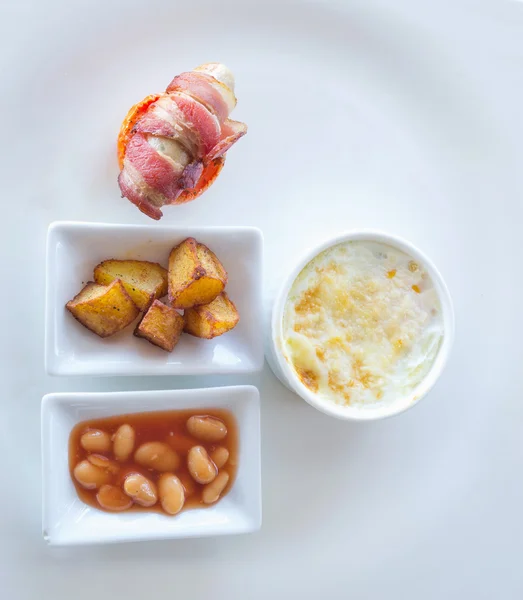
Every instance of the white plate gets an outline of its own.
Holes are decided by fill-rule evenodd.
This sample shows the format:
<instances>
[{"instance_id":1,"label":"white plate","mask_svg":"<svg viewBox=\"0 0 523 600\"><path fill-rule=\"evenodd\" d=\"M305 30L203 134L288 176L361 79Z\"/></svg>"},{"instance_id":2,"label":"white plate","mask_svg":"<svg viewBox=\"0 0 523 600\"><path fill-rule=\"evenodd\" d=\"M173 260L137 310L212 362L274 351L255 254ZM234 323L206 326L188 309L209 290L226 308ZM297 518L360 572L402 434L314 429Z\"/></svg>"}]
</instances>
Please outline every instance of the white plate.
<instances>
[{"instance_id":1,"label":"white plate","mask_svg":"<svg viewBox=\"0 0 523 600\"><path fill-rule=\"evenodd\" d=\"M106 393L63 393L46 395L42 402L42 423L43 535L47 542L54 545L68 545L192 537L253 532L261 527L261 499L259 393L252 385L229 387L170 391L120 392ZM239 428L239 461L236 479L229 493L215 505L209 508L184 511L175 517L154 513L108 513L85 505L78 497L70 476L68 464L68 442L70 433L75 424L84 420L121 414L165 410L223 408L233 412Z\"/></svg>"},{"instance_id":2,"label":"white plate","mask_svg":"<svg viewBox=\"0 0 523 600\"><path fill-rule=\"evenodd\" d=\"M523 205L523 2L507 0L150 0L15 0L0 3L2 37L3 133L1 242L5 308L1 330L6 350L1 361L0 443L3 474L17 485L0 499L0 593L9 599L104 600L116 595L135 600L155 595L203 600L216 595L215 582L228 600L263 600L283 597L382 600L520 599L523 586L522 457L523 391L523 280L521 273ZM452 292L456 313L456 339L451 358L439 382L423 402L398 418L367 424L344 424L321 415L279 384L267 367L250 381L259 382L263 414L264 525L259 535L86 549L76 552L46 552L39 538L40 470L38 399L52 389L154 388L180 383L179 378L50 380L42 367L45 233L52 220L75 220L146 224L149 220L118 193L115 145L119 124L132 103L165 86L175 74L207 60L221 60L235 71L238 103L232 117L247 123L250 131L229 151L225 167L214 185L197 201L166 209L161 224L180 227L249 224L260 228L264 235L264 290L267 313L283 276L309 247L349 229L376 228L410 239L438 264ZM220 385L219 375L205 380Z\"/></svg>"},{"instance_id":3,"label":"white plate","mask_svg":"<svg viewBox=\"0 0 523 600\"><path fill-rule=\"evenodd\" d=\"M263 346L260 320L261 306L262 236L258 229L247 227L181 228L156 225L118 225L91 223L58 222L51 225L48 232L47 249L46 372L53 375L177 375L251 372L259 370L263 367ZM132 336L137 321L113 336L103 339L92 333L72 317L64 305L79 292L85 282L92 280L94 267L103 260L112 258L149 260L167 266L169 251L189 235L209 246L217 255L228 273L228 282L226 290L238 309L241 321L233 330L212 340L200 339L184 334L172 353L166 352L143 339Z\"/></svg>"}]
</instances>

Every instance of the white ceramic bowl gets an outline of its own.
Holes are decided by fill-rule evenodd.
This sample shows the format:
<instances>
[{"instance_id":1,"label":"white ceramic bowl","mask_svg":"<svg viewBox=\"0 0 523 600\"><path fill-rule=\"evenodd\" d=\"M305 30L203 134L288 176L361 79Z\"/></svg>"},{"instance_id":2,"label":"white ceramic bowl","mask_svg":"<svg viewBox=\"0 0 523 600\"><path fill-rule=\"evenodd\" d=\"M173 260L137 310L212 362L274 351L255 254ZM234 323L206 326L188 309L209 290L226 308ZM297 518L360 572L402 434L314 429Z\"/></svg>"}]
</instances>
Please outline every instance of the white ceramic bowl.
<instances>
[{"instance_id":1,"label":"white ceramic bowl","mask_svg":"<svg viewBox=\"0 0 523 600\"><path fill-rule=\"evenodd\" d=\"M292 270L282 285L274 303L271 322L271 332L267 359L273 371L282 383L305 400L312 406L326 414L340 419L365 421L378 419L399 414L419 402L431 389L440 375L447 361L453 343L454 333L454 314L451 298L447 287L440 273L426 255L410 243L396 236L373 230L359 230L346 233L326 241L307 253ZM282 333L283 314L288 294L296 278L304 267L321 252L340 243L356 240L374 241L395 247L422 263L430 275L441 303L444 329L443 340L432 367L420 384L408 395L382 407L342 406L322 398L307 388L298 377L283 352Z\"/></svg>"},{"instance_id":2,"label":"white ceramic bowl","mask_svg":"<svg viewBox=\"0 0 523 600\"><path fill-rule=\"evenodd\" d=\"M61 393L45 395L42 402L43 536L48 543L54 545L70 545L194 537L244 533L258 530L261 525L261 481L259 391L252 385L188 390L94 393ZM239 460L237 476L229 493L215 505L208 508L187 510L174 517L152 512L108 513L86 505L78 497L70 476L68 461L68 443L70 433L75 424L84 420L128 413L184 409L200 409L223 408L232 412L237 420L239 435Z\"/></svg>"},{"instance_id":3,"label":"white ceramic bowl","mask_svg":"<svg viewBox=\"0 0 523 600\"><path fill-rule=\"evenodd\" d=\"M47 372L52 375L184 375L252 372L261 370L263 366L263 342L260 329L262 258L263 239L260 230L250 227L173 227L156 225L129 225L71 222L55 222L49 227L47 242L47 273L45 362ZM209 246L221 260L229 275L226 290L238 309L241 321L233 330L212 340L200 339L184 334L172 353L168 353L144 340L132 335L137 321L113 336L103 339L92 333L72 317L64 305L82 289L83 283L93 279L93 268L103 260L111 258L147 260L167 265L170 250L189 235Z\"/></svg>"}]
</instances>

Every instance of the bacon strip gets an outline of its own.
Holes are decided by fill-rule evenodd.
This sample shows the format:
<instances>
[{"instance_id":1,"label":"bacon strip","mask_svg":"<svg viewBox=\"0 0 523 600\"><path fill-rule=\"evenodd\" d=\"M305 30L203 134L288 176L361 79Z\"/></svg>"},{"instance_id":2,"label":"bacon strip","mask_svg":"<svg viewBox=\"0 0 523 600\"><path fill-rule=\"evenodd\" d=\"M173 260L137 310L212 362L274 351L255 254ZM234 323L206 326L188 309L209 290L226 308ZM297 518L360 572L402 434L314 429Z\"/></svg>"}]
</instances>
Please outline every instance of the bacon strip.
<instances>
[{"instance_id":1,"label":"bacon strip","mask_svg":"<svg viewBox=\"0 0 523 600\"><path fill-rule=\"evenodd\" d=\"M139 120L134 128L136 132L146 133L178 140L184 145L191 154L196 155L201 154L200 147L200 135L193 125L186 120L183 113L179 108L176 102L167 94L163 94L150 108L144 116Z\"/></svg>"},{"instance_id":2,"label":"bacon strip","mask_svg":"<svg viewBox=\"0 0 523 600\"><path fill-rule=\"evenodd\" d=\"M163 215L162 211L151 203L148 195L142 191L136 183L130 177L125 165L118 178L118 182L122 193L122 197L126 197L139 208L139 210L151 218L157 220L161 219Z\"/></svg>"},{"instance_id":3,"label":"bacon strip","mask_svg":"<svg viewBox=\"0 0 523 600\"><path fill-rule=\"evenodd\" d=\"M217 144L220 138L221 132L220 124L216 116L209 111L205 106L190 96L182 92L173 92L168 95L177 106L183 115L185 122L194 130L198 132L200 139L200 150L203 157Z\"/></svg>"},{"instance_id":4,"label":"bacon strip","mask_svg":"<svg viewBox=\"0 0 523 600\"><path fill-rule=\"evenodd\" d=\"M127 161L135 167L140 173L145 183L153 189L157 190L171 202L175 201L183 189L179 185L179 181L184 169L176 168L175 164L159 154L147 141L143 134L137 132L131 139L128 145L124 164Z\"/></svg>"},{"instance_id":5,"label":"bacon strip","mask_svg":"<svg viewBox=\"0 0 523 600\"><path fill-rule=\"evenodd\" d=\"M220 122L225 121L235 105L236 101L233 93L225 86L212 77L203 73L187 72L176 76L166 89L167 92L182 91L203 104L216 115Z\"/></svg>"},{"instance_id":6,"label":"bacon strip","mask_svg":"<svg viewBox=\"0 0 523 600\"><path fill-rule=\"evenodd\" d=\"M211 160L225 154L234 143L247 133L247 127L244 123L228 119L227 119L222 126L221 137L220 141L216 145L208 154L207 158Z\"/></svg>"}]
</instances>

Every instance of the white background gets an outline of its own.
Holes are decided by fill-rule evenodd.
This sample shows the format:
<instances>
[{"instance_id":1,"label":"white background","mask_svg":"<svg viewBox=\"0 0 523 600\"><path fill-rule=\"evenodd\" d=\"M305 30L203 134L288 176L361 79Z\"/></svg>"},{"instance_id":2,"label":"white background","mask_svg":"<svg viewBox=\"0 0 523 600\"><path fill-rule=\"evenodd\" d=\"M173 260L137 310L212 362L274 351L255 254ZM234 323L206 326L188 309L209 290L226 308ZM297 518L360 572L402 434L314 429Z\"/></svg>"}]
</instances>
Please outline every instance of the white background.
<instances>
[{"instance_id":1,"label":"white background","mask_svg":"<svg viewBox=\"0 0 523 600\"><path fill-rule=\"evenodd\" d=\"M523 4L516 2L333 1L329 2L163 1L10 1L1 5L2 257L3 304L0 423L0 596L6 600L119 598L344 599L520 599L523 595L523 354L522 350L523 84ZM44 251L47 224L58 219L143 223L147 219L119 195L114 147L118 126L130 105L147 94L162 89L175 74L206 61L222 60L236 72L239 103L234 116L249 123L249 133L229 153L226 168L212 189L196 203L166 210L165 225L258 225L265 233L265 303L268 308L275 285L299 253L328 236L357 226L380 228L404 236L422 248L441 269L455 300L457 335L452 360L434 391L412 411L388 421L360 425L331 421L282 388L267 369L258 376L199 378L49 378L43 371ZM48 391L158 389L254 382L262 393L263 530L250 536L56 550L47 548L41 538L40 399Z\"/></svg>"}]
</instances>

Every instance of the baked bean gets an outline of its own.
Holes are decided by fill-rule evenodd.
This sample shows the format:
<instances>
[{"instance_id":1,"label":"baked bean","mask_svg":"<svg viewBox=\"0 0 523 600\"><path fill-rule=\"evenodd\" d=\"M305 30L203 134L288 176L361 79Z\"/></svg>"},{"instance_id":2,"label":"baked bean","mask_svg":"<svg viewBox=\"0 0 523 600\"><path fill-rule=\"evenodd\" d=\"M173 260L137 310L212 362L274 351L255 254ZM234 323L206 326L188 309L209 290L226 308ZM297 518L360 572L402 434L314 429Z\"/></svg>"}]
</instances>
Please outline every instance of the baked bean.
<instances>
[{"instance_id":1,"label":"baked bean","mask_svg":"<svg viewBox=\"0 0 523 600\"><path fill-rule=\"evenodd\" d=\"M189 472L196 482L203 484L207 484L214 480L217 474L217 470L204 447L200 446L194 446L189 450L187 461Z\"/></svg>"},{"instance_id":2,"label":"baked bean","mask_svg":"<svg viewBox=\"0 0 523 600\"><path fill-rule=\"evenodd\" d=\"M229 452L226 447L218 446L212 453L211 451L210 457L215 464L218 469L221 469L227 462L229 458Z\"/></svg>"},{"instance_id":3,"label":"baked bean","mask_svg":"<svg viewBox=\"0 0 523 600\"><path fill-rule=\"evenodd\" d=\"M171 473L163 473L158 480L158 491L161 504L164 511L171 515L177 514L183 507L185 500L185 493L184 488L179 478L175 475Z\"/></svg>"},{"instance_id":4,"label":"baked bean","mask_svg":"<svg viewBox=\"0 0 523 600\"><path fill-rule=\"evenodd\" d=\"M202 416L196 415L189 418L187 422L187 428L190 434L200 440L206 442L216 442L221 440L227 436L227 429L223 421L211 416Z\"/></svg>"},{"instance_id":5,"label":"baked bean","mask_svg":"<svg viewBox=\"0 0 523 600\"><path fill-rule=\"evenodd\" d=\"M87 457L87 459L90 463L98 467L108 470L110 473L115 474L120 470L120 465L114 461L102 455L96 454L92 454Z\"/></svg>"},{"instance_id":6,"label":"baked bean","mask_svg":"<svg viewBox=\"0 0 523 600\"><path fill-rule=\"evenodd\" d=\"M84 449L89 452L108 452L111 448L111 439L108 433L98 429L89 429L81 436L80 443Z\"/></svg>"},{"instance_id":7,"label":"baked bean","mask_svg":"<svg viewBox=\"0 0 523 600\"><path fill-rule=\"evenodd\" d=\"M202 499L205 504L211 504L217 501L225 488L229 480L229 474L225 471L221 471L212 482L208 484L203 488L202 495Z\"/></svg>"},{"instance_id":8,"label":"baked bean","mask_svg":"<svg viewBox=\"0 0 523 600\"><path fill-rule=\"evenodd\" d=\"M162 472L171 471L175 471L180 465L180 457L170 446L162 442L148 442L141 445L136 451L134 455L135 461L142 466Z\"/></svg>"},{"instance_id":9,"label":"baked bean","mask_svg":"<svg viewBox=\"0 0 523 600\"><path fill-rule=\"evenodd\" d=\"M157 501L158 497L156 487L154 483L140 473L132 473L126 476L123 486L125 494L132 498L136 503L142 506L147 507L153 506Z\"/></svg>"},{"instance_id":10,"label":"baked bean","mask_svg":"<svg viewBox=\"0 0 523 600\"><path fill-rule=\"evenodd\" d=\"M185 491L185 497L186 501L191 498L196 494L199 489L199 486L188 472L180 472L179 476Z\"/></svg>"},{"instance_id":11,"label":"baked bean","mask_svg":"<svg viewBox=\"0 0 523 600\"><path fill-rule=\"evenodd\" d=\"M126 461L133 452L135 443L135 431L130 425L124 424L118 428L113 437L113 450L115 457L118 461Z\"/></svg>"},{"instance_id":12,"label":"baked bean","mask_svg":"<svg viewBox=\"0 0 523 600\"><path fill-rule=\"evenodd\" d=\"M96 498L101 507L107 510L114 511L123 511L128 509L133 505L133 500L123 492L121 488L113 485L102 485L97 494L96 493Z\"/></svg>"},{"instance_id":13,"label":"baked bean","mask_svg":"<svg viewBox=\"0 0 523 600\"><path fill-rule=\"evenodd\" d=\"M105 469L96 466L87 460L83 460L75 466L73 473L75 478L82 487L89 489L97 489L101 486L109 482L111 475L109 471Z\"/></svg>"}]
</instances>

